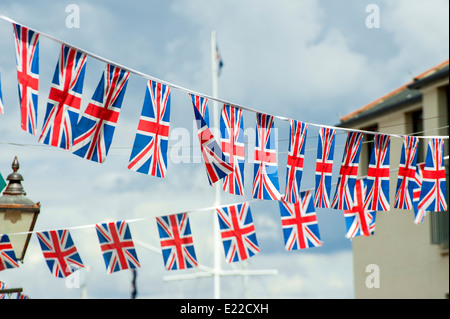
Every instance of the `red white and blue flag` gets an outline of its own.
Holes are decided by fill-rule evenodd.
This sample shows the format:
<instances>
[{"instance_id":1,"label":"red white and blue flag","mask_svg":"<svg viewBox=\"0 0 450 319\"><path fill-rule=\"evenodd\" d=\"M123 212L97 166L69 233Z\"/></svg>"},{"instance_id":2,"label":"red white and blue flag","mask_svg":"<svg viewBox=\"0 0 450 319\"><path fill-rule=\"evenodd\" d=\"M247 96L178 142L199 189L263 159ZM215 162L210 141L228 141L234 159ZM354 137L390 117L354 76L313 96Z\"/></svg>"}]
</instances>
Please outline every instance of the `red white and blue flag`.
<instances>
[{"instance_id":1,"label":"red white and blue flag","mask_svg":"<svg viewBox=\"0 0 450 319\"><path fill-rule=\"evenodd\" d=\"M13 248L8 235L4 234L0 236L0 271L11 268L19 268L19 264L18 262Z\"/></svg>"},{"instance_id":2,"label":"red white and blue flag","mask_svg":"<svg viewBox=\"0 0 450 319\"><path fill-rule=\"evenodd\" d=\"M202 155L204 161L209 183L212 185L225 177L229 174L233 172L233 168L227 161L219 145L199 111L194 103L193 107L198 130L198 138L199 138ZM193 96L193 104L196 99Z\"/></svg>"},{"instance_id":3,"label":"red white and blue flag","mask_svg":"<svg viewBox=\"0 0 450 319\"><path fill-rule=\"evenodd\" d=\"M29 299L31 298L27 295L21 292L18 292L17 295L16 299Z\"/></svg>"},{"instance_id":4,"label":"red white and blue flag","mask_svg":"<svg viewBox=\"0 0 450 319\"><path fill-rule=\"evenodd\" d=\"M254 157L254 175L252 193L254 199L269 200L279 200L280 198L278 177L277 168L276 139L274 127L273 116L261 113L257 113L256 118L256 126L257 130Z\"/></svg>"},{"instance_id":5,"label":"red white and blue flag","mask_svg":"<svg viewBox=\"0 0 450 319\"><path fill-rule=\"evenodd\" d=\"M286 190L283 199L288 202L295 203L299 201L300 188L304 162L304 156L307 132L307 124L302 122L291 119L290 122L290 130L289 149L287 161L286 186Z\"/></svg>"},{"instance_id":6,"label":"red white and blue flag","mask_svg":"<svg viewBox=\"0 0 450 319\"><path fill-rule=\"evenodd\" d=\"M193 105L199 112L204 120L207 126L209 127L210 123L209 122L209 109L207 99L204 97L198 96L193 94L189 94L190 97Z\"/></svg>"},{"instance_id":7,"label":"red white and blue flag","mask_svg":"<svg viewBox=\"0 0 450 319\"><path fill-rule=\"evenodd\" d=\"M331 186L333 161L336 129L324 127L320 127L318 141L317 155L315 177L315 185L314 206L322 208L330 208Z\"/></svg>"},{"instance_id":8,"label":"red white and blue flag","mask_svg":"<svg viewBox=\"0 0 450 319\"><path fill-rule=\"evenodd\" d=\"M147 86L144 102L128 166L129 169L142 173L162 178L164 178L167 170L167 156L169 135L170 113L170 105L171 95L169 86L153 81L149 80Z\"/></svg>"},{"instance_id":9,"label":"red white and blue flag","mask_svg":"<svg viewBox=\"0 0 450 319\"><path fill-rule=\"evenodd\" d=\"M39 77L39 33L17 24L13 24L15 37L15 48L18 77L18 86L21 116L21 126L22 130L34 135L36 134L37 122L38 97Z\"/></svg>"},{"instance_id":10,"label":"red white and blue flag","mask_svg":"<svg viewBox=\"0 0 450 319\"><path fill-rule=\"evenodd\" d=\"M116 221L118 222L113 222L98 224L96 226L96 230L99 242L106 268L107 273L110 274L119 271L129 269L139 268L140 264L137 256L128 223L125 221Z\"/></svg>"},{"instance_id":11,"label":"red white and blue flag","mask_svg":"<svg viewBox=\"0 0 450 319\"><path fill-rule=\"evenodd\" d=\"M446 175L444 163L444 139L440 138L431 138L428 144L427 153L424 167L422 173L423 178L418 209L437 212L447 210L447 201L446 197L447 193L446 184Z\"/></svg>"},{"instance_id":12,"label":"red white and blue flag","mask_svg":"<svg viewBox=\"0 0 450 319\"><path fill-rule=\"evenodd\" d=\"M230 263L244 260L249 258L256 254L260 251L257 240L253 221L250 208L248 202L243 202L245 203L216 208L217 212L226 261Z\"/></svg>"},{"instance_id":13,"label":"red white and blue flag","mask_svg":"<svg viewBox=\"0 0 450 319\"><path fill-rule=\"evenodd\" d=\"M375 137L374 144L369 163L367 178L366 182L367 188L367 196L364 205L365 209L371 211L390 211L389 195L390 149L390 136L388 135L377 134Z\"/></svg>"},{"instance_id":14,"label":"red white and blue flag","mask_svg":"<svg viewBox=\"0 0 450 319\"><path fill-rule=\"evenodd\" d=\"M300 192L299 201L295 203L291 203L287 202L282 199L279 202L280 211L285 247L285 249L289 251L321 246L323 242L321 241L316 214L314 207L314 203L312 199L312 191Z\"/></svg>"},{"instance_id":15,"label":"red white and blue flag","mask_svg":"<svg viewBox=\"0 0 450 319\"><path fill-rule=\"evenodd\" d=\"M400 209L411 210L413 209L413 193L415 186L413 181L415 177L416 171L417 154L419 139L418 137L409 136L405 136L405 139L403 143L400 160L398 172L398 179L397 183L395 200L394 204L394 208Z\"/></svg>"},{"instance_id":16,"label":"red white and blue flag","mask_svg":"<svg viewBox=\"0 0 450 319\"><path fill-rule=\"evenodd\" d=\"M229 105L224 105L222 110L220 124L222 150L226 161L232 166L233 171L224 178L223 190L231 194L240 195L244 195L244 166L245 158L244 135L244 124L242 110Z\"/></svg>"},{"instance_id":17,"label":"red white and blue flag","mask_svg":"<svg viewBox=\"0 0 450 319\"><path fill-rule=\"evenodd\" d=\"M413 182L415 186L413 192L413 198L414 218L414 222L415 224L419 224L423 222L424 218L428 212L426 210L420 209L418 207L420 196L422 184L423 175L423 171L425 163L418 163L417 165L415 177L412 181Z\"/></svg>"},{"instance_id":18,"label":"red white and blue flag","mask_svg":"<svg viewBox=\"0 0 450 319\"><path fill-rule=\"evenodd\" d=\"M193 239L190 226L188 214L186 213L180 213L166 216L156 217L156 218L163 258L166 270L175 270L191 268L198 266L197 260L193 243Z\"/></svg>"},{"instance_id":19,"label":"red white and blue flag","mask_svg":"<svg viewBox=\"0 0 450 319\"><path fill-rule=\"evenodd\" d=\"M344 214L346 226L346 238L353 238L360 235L368 236L374 233L375 227L376 211L366 210L364 206L364 200L365 202L367 188L365 179L358 179L355 184L354 191L354 196L353 207L349 210L344 210Z\"/></svg>"},{"instance_id":20,"label":"red white and blue flag","mask_svg":"<svg viewBox=\"0 0 450 319\"><path fill-rule=\"evenodd\" d=\"M348 133L346 144L344 149L343 158L340 169L338 181L336 188L335 196L332 203L332 208L340 210L350 210L353 206L353 191L357 177L359 160L363 133L353 131Z\"/></svg>"},{"instance_id":21,"label":"red white and blue flag","mask_svg":"<svg viewBox=\"0 0 450 319\"><path fill-rule=\"evenodd\" d=\"M0 282L0 291L3 290L7 289L7 287L6 283L5 283L1 281ZM0 299L6 299L6 294L1 294L0 292Z\"/></svg>"},{"instance_id":22,"label":"red white and blue flag","mask_svg":"<svg viewBox=\"0 0 450 319\"><path fill-rule=\"evenodd\" d=\"M129 76L129 72L115 66L108 64L95 91L93 96L83 115L77 124L76 133L74 137L72 150L73 154L92 161L103 163L108 153L111 144L118 119Z\"/></svg>"},{"instance_id":23,"label":"red white and blue flag","mask_svg":"<svg viewBox=\"0 0 450 319\"><path fill-rule=\"evenodd\" d=\"M85 54L65 45L62 46L59 58L54 74L49 96L47 108L39 141L45 144L69 150L72 146L73 136L75 131L78 119L81 103L83 84L85 72L86 58Z\"/></svg>"},{"instance_id":24,"label":"red white and blue flag","mask_svg":"<svg viewBox=\"0 0 450 319\"><path fill-rule=\"evenodd\" d=\"M70 275L77 270L84 267L83 263L80 257L68 230L52 230L50 231L36 232L43 254L43 255L50 270L53 275L58 278L64 278Z\"/></svg>"}]
</instances>

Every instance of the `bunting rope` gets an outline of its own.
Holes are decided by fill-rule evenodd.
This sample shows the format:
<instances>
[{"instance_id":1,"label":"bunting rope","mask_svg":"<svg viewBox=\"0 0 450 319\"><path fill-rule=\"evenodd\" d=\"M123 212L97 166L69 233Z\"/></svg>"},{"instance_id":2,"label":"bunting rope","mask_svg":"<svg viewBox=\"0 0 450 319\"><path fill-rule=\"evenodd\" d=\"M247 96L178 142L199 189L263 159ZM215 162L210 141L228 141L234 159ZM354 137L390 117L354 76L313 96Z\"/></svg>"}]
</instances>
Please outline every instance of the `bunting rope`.
<instances>
[{"instance_id":1,"label":"bunting rope","mask_svg":"<svg viewBox=\"0 0 450 319\"><path fill-rule=\"evenodd\" d=\"M179 214L184 212L191 213L205 212L231 206L247 203L263 201L259 199L250 199L248 200L242 201L234 203L225 204L199 208L195 209L178 211L179 212L173 212L170 214ZM93 228L97 225L94 224L88 224L88 225L65 227L61 229L71 230ZM32 234L40 232L53 230L55 229L49 229L45 230L36 230L24 232L8 233L8 235L19 235ZM129 219L123 221L130 223L137 222L150 219L150 217L145 218L141 218ZM389 172L394 172L399 170L399 168L394 168L389 170ZM310 191L314 191L314 187L313 187L300 192ZM364 176L359 176L358 179L363 179L369 176L366 175ZM449 155L444 157L445 161L449 160ZM336 182L331 185L336 187L337 182ZM281 193L280 198L281 198L285 195Z\"/></svg>"},{"instance_id":2,"label":"bunting rope","mask_svg":"<svg viewBox=\"0 0 450 319\"><path fill-rule=\"evenodd\" d=\"M237 108L255 113L263 113L283 121L289 121L291 118L265 112L252 108L218 98L209 95L194 91L188 88L163 80L153 76L131 68L118 63L70 44L55 37L24 25L0 13L0 18L11 23L18 24L36 32L43 36L60 44L68 46L93 58L108 64L113 65L134 74L149 80L158 82L162 84L181 91L208 99L220 103L230 105ZM349 132L357 132L372 135L377 135L381 134L399 138L403 138L409 135L399 134L385 133L363 130L353 129L342 127L327 125L312 123L302 122L306 124L317 127L322 127L346 131ZM419 138L437 138L448 139L450 136L416 136Z\"/></svg>"},{"instance_id":3,"label":"bunting rope","mask_svg":"<svg viewBox=\"0 0 450 319\"><path fill-rule=\"evenodd\" d=\"M376 211L390 211L389 198L389 190L387 190L387 198L381 198L382 194L376 198L368 193L366 198L366 186L372 183L370 193L375 182L372 178L380 178L376 187L385 192L384 182L390 182L388 173L403 169L403 174L399 173L399 177L418 180L412 181L421 189L419 206L410 207L397 207L397 200L394 208L413 210L417 216L416 210L446 211L445 194L436 194L429 184L445 181L445 171L442 160L448 160L449 156L444 156L444 140L448 140L449 136L413 136L424 132L416 132L409 135L379 132L297 121L283 116L275 115L206 95L166 81L122 65L67 43L59 39L31 28L25 27L0 13L0 18L14 24L16 40L20 30L20 35L28 35L28 31L22 32L22 28L31 30L31 43L38 44L38 34L63 45L63 52L66 47L102 62L107 63L107 71L101 81L108 81L107 76L113 77L117 90L108 105L116 107L120 110L122 100L129 74L134 74L149 80L147 91L148 95L155 94L153 85L158 86L157 90L159 98L164 95L166 99L157 101L164 104L163 112L158 108L157 112L159 117L164 118L166 110L167 103L170 99L170 87L191 95L202 152L207 171L208 180L211 185L220 180L225 179L233 172L237 172L236 168L226 161L223 153L214 151L220 148L209 128L209 118L206 122L201 108L206 106L207 99L224 104L224 112L230 112L230 127L235 125L235 117L241 117L242 113L233 113L244 110L252 112L257 114L256 128L258 132L255 145L255 160L260 160L259 169L255 169L255 174L253 188L253 198L233 204L226 204L187 210L162 216L152 217L156 218L165 264L167 270L190 268L199 265L196 259L190 227L188 213L207 212L213 210L217 211L222 235L227 263L246 259L259 252L253 221L249 207L249 203L268 199L279 201L282 224L286 219L290 219L302 210L311 218L308 228L308 240L297 238L288 238L284 233L286 250L300 249L321 246L322 242L319 235L315 209L320 207L342 210L346 213L362 213L366 222L370 222L369 227L360 233L366 236L375 228L375 217L370 215ZM106 223L67 227L59 230L45 231L37 230L7 234L3 235L15 235L36 234L43 252L51 250L51 242L67 239L66 246L74 245L67 230L96 228L108 273L130 268L141 267L133 246L128 246L126 256L120 261L121 265L116 265L114 260L106 256L111 249L111 240L116 241L118 234L121 241L132 245L131 235L127 224L151 219L147 217ZM300 192L300 183L303 170L303 161L306 130L307 125L320 128L319 142L327 145L319 144L318 148L307 151L316 150L320 147L325 150L321 156L323 160L320 173L327 178L322 185L321 192L326 191L328 185L337 185L335 197L331 205L324 205L311 200L314 187ZM273 118L290 122L291 128L291 139L289 139L289 151L294 153L288 161L287 166L290 184L286 186L286 194L280 194L279 189L276 154L285 154L267 145L272 138L274 125ZM348 133L338 182L331 184L331 176L333 163L332 152L330 161L330 149L334 154L334 140L335 132L343 131ZM375 140L366 143L374 143L374 149L368 167L370 176L357 176L360 150L363 134L376 135ZM403 154L398 168L389 169L389 157L390 147L389 140L390 136L404 139L403 151L411 140L411 146L408 146L408 158ZM231 230L235 233L234 227L239 231L246 230L238 235L245 236L246 247L239 245L230 250L225 240L223 229ZM419 139L430 139L428 147L426 163L418 164L416 169L416 157L409 152L413 147L417 147ZM73 154L102 163L104 159L103 153L95 154L99 158L93 159L91 150L88 155L82 149L85 145L84 140L76 135L75 140L79 138ZM52 269L52 262L47 260L48 265L56 277L65 277L71 273L70 269ZM134 166L143 157L135 154L135 160L130 161L128 168L139 172L140 167ZM183 236L183 251L176 251L166 247L179 244L180 235ZM70 254L75 265L84 267L76 251ZM158 168L158 172L152 171L153 176L164 177L166 166ZM357 232L347 229L347 238L354 237ZM30 146L27 144L0 142L0 143L21 146ZM436 157L436 163L430 163L429 153ZM387 165L386 168L374 168L373 160L380 166ZM168 140L168 124L157 123L161 126L165 125ZM275 172L267 173L266 168L275 168ZM238 215L243 225L235 224ZM235 195L243 195L240 191L233 190ZM14 261L9 261L13 267L19 265ZM235 253L237 248L242 255L238 257ZM327 135L326 140L321 141L323 133ZM12 251L12 246L8 243L7 251ZM348 197L355 197L355 201L348 201ZM29 132L35 134L34 125ZM363 179L369 177L365 187ZM429 168L433 165L437 166L434 171ZM7 239L6 236L0 236L0 240ZM114 116L117 122L119 111ZM34 81L35 88L37 92L37 81ZM176 262L173 254L178 255ZM379 171L370 173L370 169ZM322 194L322 200L328 200ZM403 206L409 204L404 200ZM299 168L300 176L296 175ZM287 141L285 138L277 141ZM243 183L237 187L243 188ZM434 197L438 198L434 204ZM365 197L366 202L362 202Z\"/></svg>"}]
</instances>

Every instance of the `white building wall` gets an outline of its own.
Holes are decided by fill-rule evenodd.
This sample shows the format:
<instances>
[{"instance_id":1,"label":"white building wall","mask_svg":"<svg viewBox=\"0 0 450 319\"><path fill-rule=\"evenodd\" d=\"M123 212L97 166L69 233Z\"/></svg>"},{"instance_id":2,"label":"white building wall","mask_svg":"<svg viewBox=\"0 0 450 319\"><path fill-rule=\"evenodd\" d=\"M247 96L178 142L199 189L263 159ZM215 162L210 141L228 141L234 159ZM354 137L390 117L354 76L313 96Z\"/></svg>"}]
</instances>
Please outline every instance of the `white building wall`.
<instances>
[{"instance_id":1,"label":"white building wall","mask_svg":"<svg viewBox=\"0 0 450 319\"><path fill-rule=\"evenodd\" d=\"M445 298L449 290L449 268L448 255L443 254L441 247L430 244L430 217L426 216L424 222L419 225L414 224L414 211L392 209L388 212L377 212L375 234L369 237L358 236L352 241L354 257L353 261L355 293L355 298ZM395 112L387 114L358 125L355 129L367 127L371 124L377 123L381 132L403 134L407 133L408 118L405 113L422 107L420 103ZM446 104L442 102L443 95L436 89L425 91L423 102L423 113L425 131L442 126L444 120L438 115L443 114ZM391 137L391 143L390 164L392 168L398 168L403 139ZM391 172L390 201L392 208L394 203L397 180L397 172ZM362 151L361 165L367 165L368 160ZM424 135L437 135L442 133L437 131L431 132ZM420 143L427 143L427 140L421 139Z\"/></svg>"}]
</instances>

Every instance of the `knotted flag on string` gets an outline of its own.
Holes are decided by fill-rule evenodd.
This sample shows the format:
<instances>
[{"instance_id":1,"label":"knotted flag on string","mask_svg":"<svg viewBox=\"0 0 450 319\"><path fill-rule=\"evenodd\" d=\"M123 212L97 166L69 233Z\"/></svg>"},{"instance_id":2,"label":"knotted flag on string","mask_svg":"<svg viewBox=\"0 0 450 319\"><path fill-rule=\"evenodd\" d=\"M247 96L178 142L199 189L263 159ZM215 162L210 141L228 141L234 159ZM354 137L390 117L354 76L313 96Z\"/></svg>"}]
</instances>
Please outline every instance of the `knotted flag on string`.
<instances>
[{"instance_id":1,"label":"knotted flag on string","mask_svg":"<svg viewBox=\"0 0 450 319\"><path fill-rule=\"evenodd\" d=\"M13 24L15 39L15 46L18 80L19 99L21 115L21 126L22 130L34 135L36 134L37 122L38 98L39 80L39 33L17 24Z\"/></svg>"},{"instance_id":2,"label":"knotted flag on string","mask_svg":"<svg viewBox=\"0 0 450 319\"><path fill-rule=\"evenodd\" d=\"M70 275L77 270L84 267L83 263L80 257L68 230L64 229L65 230L55 230L39 232L36 233L43 253L43 255L50 270L53 275L58 278L64 278Z\"/></svg>"},{"instance_id":3,"label":"knotted flag on string","mask_svg":"<svg viewBox=\"0 0 450 319\"><path fill-rule=\"evenodd\" d=\"M230 164L233 169L233 171L224 178L223 190L231 194L240 195L244 195L244 169L245 157L244 134L244 123L242 114L242 110L229 105L225 104L222 110L220 122L221 140L222 151L225 156L225 160Z\"/></svg>"},{"instance_id":4,"label":"knotted flag on string","mask_svg":"<svg viewBox=\"0 0 450 319\"><path fill-rule=\"evenodd\" d=\"M8 235L4 234L0 236L0 271L7 269L14 268L19 268L19 264L18 262L14 251Z\"/></svg>"},{"instance_id":5,"label":"knotted flag on string","mask_svg":"<svg viewBox=\"0 0 450 319\"><path fill-rule=\"evenodd\" d=\"M253 221L250 208L248 202L243 202L245 203L216 208L217 212L226 261L230 263L244 260L249 258L256 254L260 251L257 240Z\"/></svg>"},{"instance_id":6,"label":"knotted flag on string","mask_svg":"<svg viewBox=\"0 0 450 319\"><path fill-rule=\"evenodd\" d=\"M285 248L288 251L321 246L323 242L321 241L317 219L312 196L312 191L300 192L299 199L296 203L290 203L281 199L279 203Z\"/></svg>"},{"instance_id":7,"label":"knotted flag on string","mask_svg":"<svg viewBox=\"0 0 450 319\"><path fill-rule=\"evenodd\" d=\"M254 175L252 193L254 199L269 200L280 200L277 166L276 139L274 127L273 116L262 113L256 113L256 139L254 157Z\"/></svg>"},{"instance_id":8,"label":"knotted flag on string","mask_svg":"<svg viewBox=\"0 0 450 319\"><path fill-rule=\"evenodd\" d=\"M389 192L389 184L390 142L390 136L388 135L377 134L375 137L374 144L370 159L366 183L367 187L367 196L364 204L365 210L374 211L390 211Z\"/></svg>"},{"instance_id":9,"label":"knotted flag on string","mask_svg":"<svg viewBox=\"0 0 450 319\"><path fill-rule=\"evenodd\" d=\"M363 134L359 132L354 131L348 132L346 144L344 149L343 158L340 169L338 181L336 188L335 196L332 203L332 208L340 210L350 210L353 205L353 191L357 177L359 160L362 140Z\"/></svg>"},{"instance_id":10,"label":"knotted flag on string","mask_svg":"<svg viewBox=\"0 0 450 319\"><path fill-rule=\"evenodd\" d=\"M115 66L108 64L95 91L91 100L77 126L72 149L73 154L92 161L103 163L108 153L111 144L118 119L129 76L129 72Z\"/></svg>"},{"instance_id":11,"label":"knotted flag on string","mask_svg":"<svg viewBox=\"0 0 450 319\"><path fill-rule=\"evenodd\" d=\"M330 208L331 186L334 151L335 137L336 130L331 128L324 127L320 127L318 141L317 155L315 177L315 186L314 207Z\"/></svg>"},{"instance_id":12,"label":"knotted flag on string","mask_svg":"<svg viewBox=\"0 0 450 319\"><path fill-rule=\"evenodd\" d=\"M398 179L397 183L395 200L394 204L394 208L400 209L411 210L413 209L413 193L415 186L413 179L415 178L416 170L417 154L419 139L418 137L409 136L405 136L405 138L402 147L400 160L398 172Z\"/></svg>"},{"instance_id":13,"label":"knotted flag on string","mask_svg":"<svg viewBox=\"0 0 450 319\"><path fill-rule=\"evenodd\" d=\"M39 141L45 144L69 150L72 146L73 136L76 128L81 104L84 77L85 73L86 58L85 54L65 45L62 45L60 54L54 74L48 100L47 108Z\"/></svg>"},{"instance_id":14,"label":"knotted flag on string","mask_svg":"<svg viewBox=\"0 0 450 319\"><path fill-rule=\"evenodd\" d=\"M233 171L233 167L227 162L225 156L197 107L195 101L200 100L193 96L192 97L194 114L198 130L198 138L199 138L202 155L205 164L208 180L211 185L225 177ZM204 98L205 107L207 110L207 102Z\"/></svg>"},{"instance_id":15,"label":"knotted flag on string","mask_svg":"<svg viewBox=\"0 0 450 319\"><path fill-rule=\"evenodd\" d=\"M427 212L426 210L420 209L418 207L419 202L420 198L421 188L422 187L423 171L425 163L420 163L418 164L417 164L415 176L413 180L411 181L414 185L413 196L414 220L414 224L419 224L423 222L425 216L426 216Z\"/></svg>"},{"instance_id":16,"label":"knotted flag on string","mask_svg":"<svg viewBox=\"0 0 450 319\"><path fill-rule=\"evenodd\" d=\"M197 109L207 126L209 127L210 123L209 122L209 109L207 101L208 100L204 97L198 96L193 94L189 94L190 97L192 101L193 106Z\"/></svg>"},{"instance_id":17,"label":"knotted flag on string","mask_svg":"<svg viewBox=\"0 0 450 319\"><path fill-rule=\"evenodd\" d=\"M299 199L300 188L304 162L304 156L307 132L307 124L302 122L291 119L290 122L290 131L289 148L287 162L286 185L286 191L283 199L291 203L296 203Z\"/></svg>"},{"instance_id":18,"label":"knotted flag on string","mask_svg":"<svg viewBox=\"0 0 450 319\"><path fill-rule=\"evenodd\" d=\"M191 268L199 266L197 260L193 243L193 239L190 226L188 214L186 213L182 213L166 216L156 217L157 224L164 263L166 270L174 270Z\"/></svg>"},{"instance_id":19,"label":"knotted flag on string","mask_svg":"<svg viewBox=\"0 0 450 319\"><path fill-rule=\"evenodd\" d=\"M354 191L354 195L353 206L350 210L344 210L344 214L346 227L346 238L353 238L360 235L368 236L374 233L375 227L376 211L372 211L366 210L364 204L366 196L367 188L366 183L366 179L358 179L355 183Z\"/></svg>"},{"instance_id":20,"label":"knotted flag on string","mask_svg":"<svg viewBox=\"0 0 450 319\"><path fill-rule=\"evenodd\" d=\"M129 169L142 173L162 178L164 178L167 170L167 157L169 134L171 95L169 86L150 80L147 84L146 92L136 135L131 154L128 166Z\"/></svg>"},{"instance_id":21,"label":"knotted flag on string","mask_svg":"<svg viewBox=\"0 0 450 319\"><path fill-rule=\"evenodd\" d=\"M107 274L110 274L119 271L129 269L139 268L140 264L137 256L128 223L125 221L116 221L118 222L113 222L98 224L96 226L96 230L106 268Z\"/></svg>"},{"instance_id":22,"label":"knotted flag on string","mask_svg":"<svg viewBox=\"0 0 450 319\"><path fill-rule=\"evenodd\" d=\"M447 210L446 193L447 195L446 184L446 175L444 163L444 139L438 138L431 138L428 145L425 164L422 173L423 177L419 203L417 209L438 212Z\"/></svg>"}]
</instances>

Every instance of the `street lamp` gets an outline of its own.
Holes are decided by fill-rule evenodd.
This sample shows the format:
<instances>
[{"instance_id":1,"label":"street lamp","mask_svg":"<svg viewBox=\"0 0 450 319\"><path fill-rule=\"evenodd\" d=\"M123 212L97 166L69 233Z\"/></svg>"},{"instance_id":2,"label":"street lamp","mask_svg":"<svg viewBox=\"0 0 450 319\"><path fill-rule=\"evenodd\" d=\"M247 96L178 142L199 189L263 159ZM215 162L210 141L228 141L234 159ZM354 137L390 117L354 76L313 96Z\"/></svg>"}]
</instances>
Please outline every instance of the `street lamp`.
<instances>
[{"instance_id":1,"label":"street lamp","mask_svg":"<svg viewBox=\"0 0 450 319\"><path fill-rule=\"evenodd\" d=\"M21 182L23 178L21 174L17 173L19 166L18 160L16 155L12 164L13 173L12 173L6 178L9 183L0 198L0 234L14 234L16 235L9 236L17 259L23 263L26 251L40 210L40 203L35 203L26 197L25 198L26 193L23 188ZM25 233L23 234L16 234L17 233Z\"/></svg>"}]
</instances>

